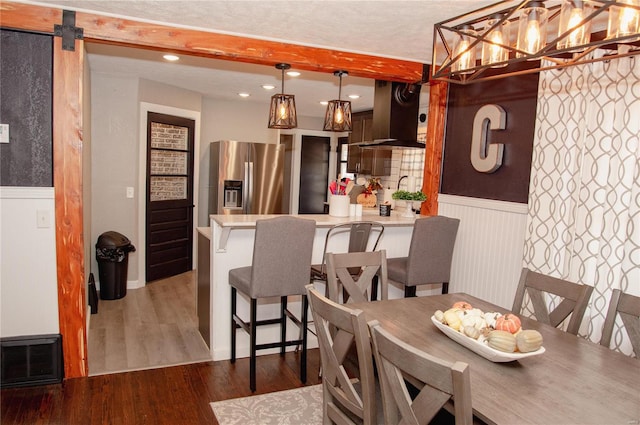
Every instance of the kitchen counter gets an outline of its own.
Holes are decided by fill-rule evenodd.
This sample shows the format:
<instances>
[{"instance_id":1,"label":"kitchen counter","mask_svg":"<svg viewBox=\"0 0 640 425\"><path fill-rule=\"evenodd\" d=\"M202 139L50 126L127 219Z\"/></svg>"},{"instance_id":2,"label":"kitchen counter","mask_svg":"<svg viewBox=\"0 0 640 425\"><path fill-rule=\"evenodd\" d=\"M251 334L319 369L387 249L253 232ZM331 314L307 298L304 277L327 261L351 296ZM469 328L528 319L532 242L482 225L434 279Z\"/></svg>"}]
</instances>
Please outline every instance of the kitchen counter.
<instances>
[{"instance_id":1,"label":"kitchen counter","mask_svg":"<svg viewBox=\"0 0 640 425\"><path fill-rule=\"evenodd\" d=\"M251 265L256 220L276 217L279 215L210 215L210 233L204 228L198 230L203 237L210 237L208 250L202 249L203 256L209 260L210 284L210 292L203 296L208 295L210 308L209 327L209 336L211 355L214 360L225 360L230 358L230 331L231 327L230 290L228 279L229 269ZM315 265L321 262L326 234L330 227L347 222L367 220L380 222L386 227L377 249L384 249L388 258L407 256L415 218L402 218L399 212L392 212L392 216L384 217L374 214L364 214L358 217L335 217L323 214L315 215L297 215L302 218L314 220L316 224L312 261ZM258 319L276 317L279 310L279 300L261 300L258 310ZM278 326L262 328L259 337L265 340L278 340ZM237 352L238 357L248 357L249 339L239 334ZM335 252L344 252L347 245L348 235L337 235L331 242L336 244ZM249 304L246 298L238 296L238 314L242 317L248 317ZM403 289L390 284L389 293L390 298L403 298ZM293 313L298 314L300 301L293 297L289 304ZM309 338L309 347L317 347L317 341L311 332ZM288 326L288 331L297 332L296 326ZM259 354L268 354L274 351L265 350ZM203 317L199 313L199 320L207 320ZM274 241L274 249L277 249L277 241ZM201 333L207 327L201 326Z\"/></svg>"}]
</instances>

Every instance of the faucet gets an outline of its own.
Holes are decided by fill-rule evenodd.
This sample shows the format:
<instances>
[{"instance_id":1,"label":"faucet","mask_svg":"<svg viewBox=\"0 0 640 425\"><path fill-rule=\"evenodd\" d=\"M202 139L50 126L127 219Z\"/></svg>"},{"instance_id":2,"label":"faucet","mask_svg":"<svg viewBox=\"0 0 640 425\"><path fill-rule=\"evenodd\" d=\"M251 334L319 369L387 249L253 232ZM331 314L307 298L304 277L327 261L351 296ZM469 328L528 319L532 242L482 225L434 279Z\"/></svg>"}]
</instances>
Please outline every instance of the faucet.
<instances>
[{"instance_id":1,"label":"faucet","mask_svg":"<svg viewBox=\"0 0 640 425\"><path fill-rule=\"evenodd\" d=\"M403 175L405 176L401 176L398 181L397 186L397 190L399 190L400 186L401 183L403 179L405 179L409 177L408 175Z\"/></svg>"}]
</instances>

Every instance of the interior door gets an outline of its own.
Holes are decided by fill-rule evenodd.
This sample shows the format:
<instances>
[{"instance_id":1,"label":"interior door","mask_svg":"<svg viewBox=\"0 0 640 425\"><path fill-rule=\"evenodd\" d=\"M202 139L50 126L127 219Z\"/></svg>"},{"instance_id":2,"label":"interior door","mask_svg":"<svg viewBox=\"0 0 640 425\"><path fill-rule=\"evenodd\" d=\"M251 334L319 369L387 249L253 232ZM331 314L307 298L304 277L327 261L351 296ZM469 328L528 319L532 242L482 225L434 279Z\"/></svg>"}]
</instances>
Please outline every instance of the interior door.
<instances>
[{"instance_id":1,"label":"interior door","mask_svg":"<svg viewBox=\"0 0 640 425\"><path fill-rule=\"evenodd\" d=\"M324 213L325 202L327 198L329 165L330 141L329 137L310 136L302 135L299 198L299 206L298 210L299 214L320 214Z\"/></svg>"},{"instance_id":2,"label":"interior door","mask_svg":"<svg viewBox=\"0 0 640 425\"><path fill-rule=\"evenodd\" d=\"M185 118L149 112L147 120L147 189L146 212L146 281L150 282L192 270L193 242L193 187L194 135L195 121Z\"/></svg>"}]
</instances>

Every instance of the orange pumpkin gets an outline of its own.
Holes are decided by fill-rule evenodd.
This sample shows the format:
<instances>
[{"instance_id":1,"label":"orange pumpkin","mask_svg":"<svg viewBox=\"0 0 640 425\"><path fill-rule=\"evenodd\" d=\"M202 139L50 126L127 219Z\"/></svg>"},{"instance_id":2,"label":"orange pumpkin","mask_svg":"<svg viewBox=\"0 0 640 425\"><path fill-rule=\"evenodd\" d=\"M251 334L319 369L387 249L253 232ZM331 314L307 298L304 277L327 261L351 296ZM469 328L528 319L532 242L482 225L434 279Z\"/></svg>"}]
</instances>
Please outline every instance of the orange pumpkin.
<instances>
[{"instance_id":1,"label":"orange pumpkin","mask_svg":"<svg viewBox=\"0 0 640 425\"><path fill-rule=\"evenodd\" d=\"M514 314L508 313L501 316L496 319L495 328L497 330L501 330L509 332L513 334L517 333L521 327L521 322L518 316Z\"/></svg>"},{"instance_id":2,"label":"orange pumpkin","mask_svg":"<svg viewBox=\"0 0 640 425\"><path fill-rule=\"evenodd\" d=\"M456 308L464 310L471 310L473 307L468 303L464 301L458 301L453 304L452 308Z\"/></svg>"}]
</instances>

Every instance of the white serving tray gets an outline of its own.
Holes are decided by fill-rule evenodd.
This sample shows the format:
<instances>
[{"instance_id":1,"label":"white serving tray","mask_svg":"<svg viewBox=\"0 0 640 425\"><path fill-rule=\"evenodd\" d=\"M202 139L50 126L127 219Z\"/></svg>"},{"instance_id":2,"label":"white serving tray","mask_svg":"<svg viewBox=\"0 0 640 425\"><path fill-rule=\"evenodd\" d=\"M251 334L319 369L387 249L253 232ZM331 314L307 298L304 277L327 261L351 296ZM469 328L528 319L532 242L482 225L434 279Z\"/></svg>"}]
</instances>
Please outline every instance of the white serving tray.
<instances>
[{"instance_id":1,"label":"white serving tray","mask_svg":"<svg viewBox=\"0 0 640 425\"><path fill-rule=\"evenodd\" d=\"M508 362L517 360L532 356L540 355L545 352L545 348L541 347L536 351L525 353L516 352L512 353L503 352L492 348L482 342L473 339L461 333L442 323L432 316L431 321L446 335L453 340L490 361L495 362Z\"/></svg>"}]
</instances>

